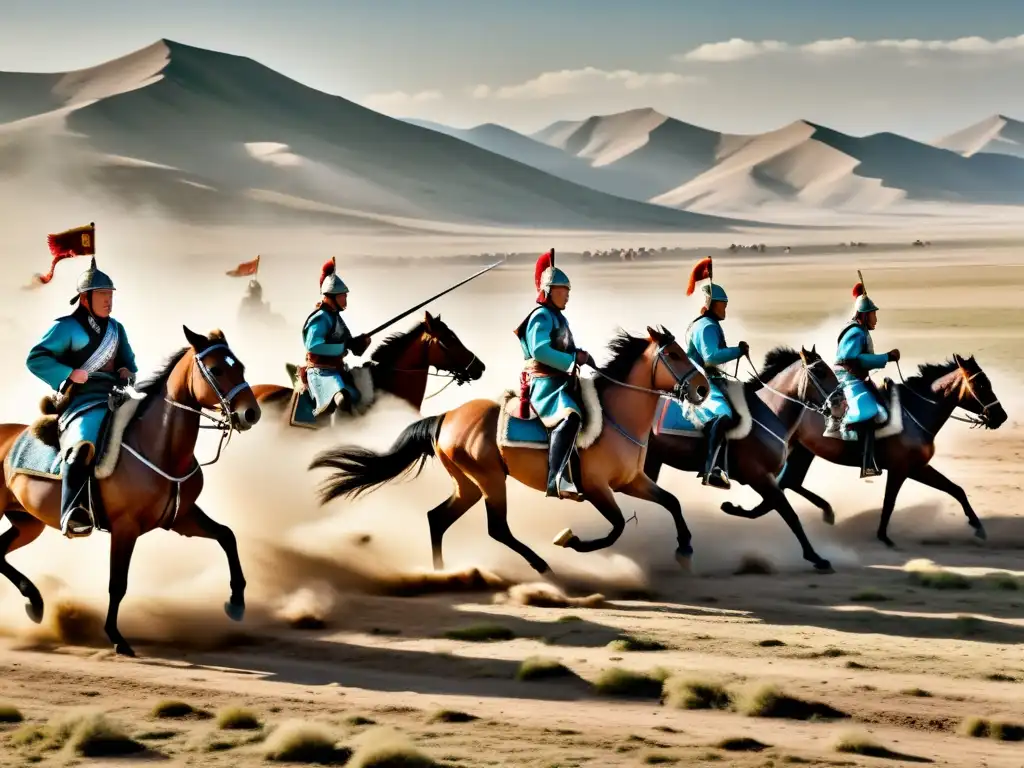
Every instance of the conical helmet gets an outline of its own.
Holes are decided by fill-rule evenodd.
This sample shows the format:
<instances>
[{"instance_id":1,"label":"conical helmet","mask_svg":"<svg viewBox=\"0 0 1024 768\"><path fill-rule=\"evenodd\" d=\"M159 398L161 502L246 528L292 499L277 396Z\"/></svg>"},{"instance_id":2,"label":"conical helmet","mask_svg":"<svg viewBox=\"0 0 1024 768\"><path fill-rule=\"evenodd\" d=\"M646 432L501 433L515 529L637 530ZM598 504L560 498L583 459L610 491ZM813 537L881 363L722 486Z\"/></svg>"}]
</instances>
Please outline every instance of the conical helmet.
<instances>
[{"instance_id":1,"label":"conical helmet","mask_svg":"<svg viewBox=\"0 0 1024 768\"><path fill-rule=\"evenodd\" d=\"M77 288L78 294L84 293L95 290L115 290L114 284L111 278L105 273L97 268L95 256L91 258L90 266L86 271L81 274L77 282ZM77 295L69 302L72 304L79 300Z\"/></svg>"},{"instance_id":2,"label":"conical helmet","mask_svg":"<svg viewBox=\"0 0 1024 768\"><path fill-rule=\"evenodd\" d=\"M539 257L535 265L535 287L538 292L537 303L543 303L547 300L551 287L560 287L571 288L571 283L567 275L560 269L554 265L554 248Z\"/></svg>"},{"instance_id":3,"label":"conical helmet","mask_svg":"<svg viewBox=\"0 0 1024 768\"><path fill-rule=\"evenodd\" d=\"M879 309L873 302L867 294L863 282L858 282L854 287L852 291L854 299L854 310L856 314L872 312Z\"/></svg>"},{"instance_id":4,"label":"conical helmet","mask_svg":"<svg viewBox=\"0 0 1024 768\"><path fill-rule=\"evenodd\" d=\"M320 290L322 295L334 295L347 294L349 290L343 280L337 275L335 259L333 258L325 263L322 268L321 273Z\"/></svg>"},{"instance_id":5,"label":"conical helmet","mask_svg":"<svg viewBox=\"0 0 1024 768\"><path fill-rule=\"evenodd\" d=\"M720 284L713 282L713 266L711 257L707 257L697 262L691 271L686 294L688 296L692 295L696 287L696 283L707 280L706 284L702 286L702 292L705 297L705 307L709 307L713 301L728 302L728 297L724 288Z\"/></svg>"}]
</instances>

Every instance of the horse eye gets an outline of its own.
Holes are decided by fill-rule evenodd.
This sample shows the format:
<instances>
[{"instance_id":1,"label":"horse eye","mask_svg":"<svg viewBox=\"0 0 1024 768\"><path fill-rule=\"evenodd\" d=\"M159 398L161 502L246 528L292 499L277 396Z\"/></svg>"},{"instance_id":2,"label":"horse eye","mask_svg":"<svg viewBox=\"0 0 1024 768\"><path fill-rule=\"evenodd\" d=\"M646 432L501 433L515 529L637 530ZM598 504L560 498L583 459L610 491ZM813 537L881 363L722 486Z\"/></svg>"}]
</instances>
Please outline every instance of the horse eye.
<instances>
[{"instance_id":1,"label":"horse eye","mask_svg":"<svg viewBox=\"0 0 1024 768\"><path fill-rule=\"evenodd\" d=\"M214 365L210 369L211 374L215 377L219 377L222 373L222 369L218 366Z\"/></svg>"}]
</instances>

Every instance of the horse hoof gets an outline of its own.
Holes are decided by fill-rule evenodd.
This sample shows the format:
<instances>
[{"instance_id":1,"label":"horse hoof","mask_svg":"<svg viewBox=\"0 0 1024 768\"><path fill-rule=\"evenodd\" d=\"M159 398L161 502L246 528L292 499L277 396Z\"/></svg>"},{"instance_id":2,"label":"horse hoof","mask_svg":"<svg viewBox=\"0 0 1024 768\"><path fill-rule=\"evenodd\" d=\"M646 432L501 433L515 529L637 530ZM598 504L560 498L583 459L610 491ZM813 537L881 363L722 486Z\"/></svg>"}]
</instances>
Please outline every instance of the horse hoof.
<instances>
[{"instance_id":1,"label":"horse hoof","mask_svg":"<svg viewBox=\"0 0 1024 768\"><path fill-rule=\"evenodd\" d=\"M835 571L829 561L825 560L821 560L813 564L816 572L822 574L834 574Z\"/></svg>"},{"instance_id":2,"label":"horse hoof","mask_svg":"<svg viewBox=\"0 0 1024 768\"><path fill-rule=\"evenodd\" d=\"M835 516L833 510L829 509L823 511L823 517L822 517L824 524L830 526L834 526L835 522Z\"/></svg>"},{"instance_id":3,"label":"horse hoof","mask_svg":"<svg viewBox=\"0 0 1024 768\"><path fill-rule=\"evenodd\" d=\"M894 550L897 548L894 542L887 536L883 535L879 535L877 539L887 547Z\"/></svg>"},{"instance_id":4,"label":"horse hoof","mask_svg":"<svg viewBox=\"0 0 1024 768\"><path fill-rule=\"evenodd\" d=\"M686 574L692 574L692 550L688 553L676 550L675 558L682 571Z\"/></svg>"},{"instance_id":5,"label":"horse hoof","mask_svg":"<svg viewBox=\"0 0 1024 768\"><path fill-rule=\"evenodd\" d=\"M553 543L555 546L566 547L569 541L575 537L571 529L572 528L565 528L554 538Z\"/></svg>"},{"instance_id":6,"label":"horse hoof","mask_svg":"<svg viewBox=\"0 0 1024 768\"><path fill-rule=\"evenodd\" d=\"M32 602L25 603L25 610L27 615L33 623L40 624L44 615L44 606L41 604L37 605Z\"/></svg>"},{"instance_id":7,"label":"horse hoof","mask_svg":"<svg viewBox=\"0 0 1024 768\"><path fill-rule=\"evenodd\" d=\"M115 654L128 657L135 657L136 655L134 651L126 641L120 641L115 644Z\"/></svg>"},{"instance_id":8,"label":"horse hoof","mask_svg":"<svg viewBox=\"0 0 1024 768\"><path fill-rule=\"evenodd\" d=\"M245 610L245 604L237 604L230 602L226 602L224 605L225 612L229 619L236 622L240 622L244 618Z\"/></svg>"},{"instance_id":9,"label":"horse hoof","mask_svg":"<svg viewBox=\"0 0 1024 768\"><path fill-rule=\"evenodd\" d=\"M975 538L983 541L987 540L987 534L983 526L979 523L975 528L974 533Z\"/></svg>"},{"instance_id":10,"label":"horse hoof","mask_svg":"<svg viewBox=\"0 0 1024 768\"><path fill-rule=\"evenodd\" d=\"M551 572L550 566L544 561L540 561L536 563L531 563L531 567L532 567L537 571L539 575L546 576L550 574Z\"/></svg>"}]
</instances>

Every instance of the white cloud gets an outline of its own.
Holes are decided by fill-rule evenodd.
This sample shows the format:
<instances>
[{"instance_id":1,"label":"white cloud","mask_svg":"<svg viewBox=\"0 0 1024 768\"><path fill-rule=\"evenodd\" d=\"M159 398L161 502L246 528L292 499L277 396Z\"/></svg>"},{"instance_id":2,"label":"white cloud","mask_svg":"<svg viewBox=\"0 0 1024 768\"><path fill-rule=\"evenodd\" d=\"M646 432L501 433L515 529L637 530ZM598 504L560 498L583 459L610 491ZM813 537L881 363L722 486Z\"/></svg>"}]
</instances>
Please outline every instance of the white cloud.
<instances>
[{"instance_id":1,"label":"white cloud","mask_svg":"<svg viewBox=\"0 0 1024 768\"><path fill-rule=\"evenodd\" d=\"M415 109L426 103L441 100L444 96L439 90L426 90L410 94L404 91L396 91L385 93L370 94L362 100L363 106L376 111L387 114L403 113L407 110Z\"/></svg>"},{"instance_id":2,"label":"white cloud","mask_svg":"<svg viewBox=\"0 0 1024 768\"><path fill-rule=\"evenodd\" d=\"M678 61L695 61L720 63L738 61L772 53L793 52L822 56L846 54L873 49L886 49L909 53L926 52L941 52L966 55L982 55L1024 50L1024 34L1018 36L992 40L976 36L946 40L886 39L865 41L849 37L819 40L804 44L796 45L773 40L753 41L737 38L722 42L704 44L690 51L671 57Z\"/></svg>"},{"instance_id":3,"label":"white cloud","mask_svg":"<svg viewBox=\"0 0 1024 768\"><path fill-rule=\"evenodd\" d=\"M610 86L627 90L637 90L680 85L698 81L702 78L671 72L644 73L631 70L604 70L589 66L583 68L544 72L533 78L518 84L495 87L479 84L469 92L475 99L540 99L599 90Z\"/></svg>"}]
</instances>

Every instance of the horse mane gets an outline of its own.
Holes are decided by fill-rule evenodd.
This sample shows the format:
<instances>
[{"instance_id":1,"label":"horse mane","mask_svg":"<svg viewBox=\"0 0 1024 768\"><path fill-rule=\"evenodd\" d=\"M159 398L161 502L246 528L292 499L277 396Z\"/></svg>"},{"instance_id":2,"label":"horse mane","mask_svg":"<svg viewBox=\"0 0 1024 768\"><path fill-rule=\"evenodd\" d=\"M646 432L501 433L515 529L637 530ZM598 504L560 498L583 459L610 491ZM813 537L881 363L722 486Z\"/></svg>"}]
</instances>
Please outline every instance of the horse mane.
<instances>
[{"instance_id":1,"label":"horse mane","mask_svg":"<svg viewBox=\"0 0 1024 768\"><path fill-rule=\"evenodd\" d=\"M611 356L610 361L604 366L598 369L605 376L620 382L624 382L628 376L636 360L643 354L650 342L648 338L632 336L621 328L609 343L607 349ZM599 394L611 383L606 379L602 377L595 382Z\"/></svg>"},{"instance_id":2,"label":"horse mane","mask_svg":"<svg viewBox=\"0 0 1024 768\"><path fill-rule=\"evenodd\" d=\"M918 372L905 380L905 385L911 390L927 399L933 396L932 387L937 380L950 373L958 367L958 363L950 359L940 363L923 363L918 368Z\"/></svg>"},{"instance_id":3,"label":"horse mane","mask_svg":"<svg viewBox=\"0 0 1024 768\"><path fill-rule=\"evenodd\" d=\"M385 367L392 366L409 345L413 341L425 332L425 322L422 321L408 331L398 331L388 336L374 351L371 356L372 362Z\"/></svg>"},{"instance_id":4,"label":"horse mane","mask_svg":"<svg viewBox=\"0 0 1024 768\"><path fill-rule=\"evenodd\" d=\"M799 352L787 346L779 346L770 350L765 356L764 362L761 370L745 382L746 389L751 392L755 392L761 389L763 385L777 376L795 362L801 359Z\"/></svg>"},{"instance_id":5,"label":"horse mane","mask_svg":"<svg viewBox=\"0 0 1024 768\"><path fill-rule=\"evenodd\" d=\"M151 404L157 400L155 396L161 394L171 374L177 365L192 348L184 347L170 357L161 369L150 378L136 386L135 390L144 396L136 412L136 419L142 416Z\"/></svg>"}]
</instances>

